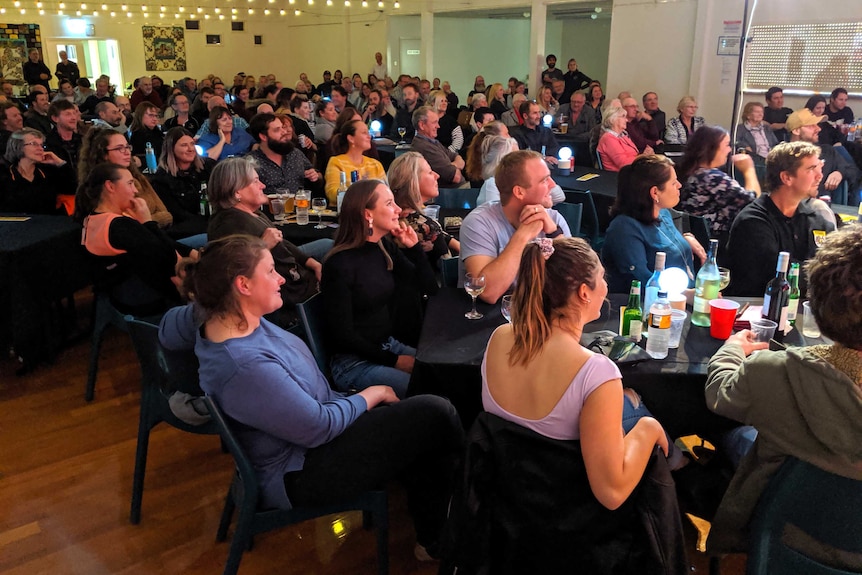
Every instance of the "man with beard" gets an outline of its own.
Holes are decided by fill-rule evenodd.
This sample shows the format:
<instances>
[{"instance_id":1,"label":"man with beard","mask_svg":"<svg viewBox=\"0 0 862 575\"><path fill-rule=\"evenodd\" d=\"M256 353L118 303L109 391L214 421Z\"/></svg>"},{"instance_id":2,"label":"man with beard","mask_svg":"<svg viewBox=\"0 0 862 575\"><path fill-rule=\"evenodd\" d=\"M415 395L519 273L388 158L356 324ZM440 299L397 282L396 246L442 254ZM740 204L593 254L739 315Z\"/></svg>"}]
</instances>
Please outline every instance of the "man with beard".
<instances>
[{"instance_id":1,"label":"man with beard","mask_svg":"<svg viewBox=\"0 0 862 575\"><path fill-rule=\"evenodd\" d=\"M403 139L407 141L411 141L415 133L415 129L412 120L414 111L421 106L419 99L419 89L417 85L413 83L409 83L402 88L403 106L398 109L392 128L391 138L402 138L398 133L398 128L405 128L406 132Z\"/></svg>"},{"instance_id":2,"label":"man with beard","mask_svg":"<svg viewBox=\"0 0 862 575\"><path fill-rule=\"evenodd\" d=\"M283 189L288 189L294 192L298 189L306 187L314 188L319 187L322 179L320 172L314 170L311 163L301 151L294 146L290 140L290 135L281 119L270 113L256 114L252 119L248 129L249 134L260 144L259 148L250 154L258 163L257 172L261 181L271 193Z\"/></svg>"},{"instance_id":3,"label":"man with beard","mask_svg":"<svg viewBox=\"0 0 862 575\"><path fill-rule=\"evenodd\" d=\"M376 120L381 123L380 134L386 134L391 133L392 125L395 119L390 114L386 106L382 104L382 95L380 90L372 90L369 94L368 103L363 114L362 118L365 123L370 125L372 121Z\"/></svg>"}]
</instances>

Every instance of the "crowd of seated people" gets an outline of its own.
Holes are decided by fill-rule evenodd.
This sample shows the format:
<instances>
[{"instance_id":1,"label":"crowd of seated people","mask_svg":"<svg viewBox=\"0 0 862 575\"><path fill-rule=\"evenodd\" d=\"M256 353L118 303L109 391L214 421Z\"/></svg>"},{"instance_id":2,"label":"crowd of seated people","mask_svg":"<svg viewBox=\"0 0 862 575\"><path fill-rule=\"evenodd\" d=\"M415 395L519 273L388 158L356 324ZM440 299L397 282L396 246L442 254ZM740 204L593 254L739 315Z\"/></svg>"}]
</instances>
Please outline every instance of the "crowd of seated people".
<instances>
[{"instance_id":1,"label":"crowd of seated people","mask_svg":"<svg viewBox=\"0 0 862 575\"><path fill-rule=\"evenodd\" d=\"M325 74L317 87L303 77L291 88L282 87L274 76L236 77L229 91L219 79L187 80L173 89L149 77L140 78L126 103L111 92L109 78L100 78L84 99L66 80L52 101L44 89L33 90L26 115L12 103L0 103L0 136L7 142L0 177L0 212L73 213L85 228L84 246L100 263L98 280L119 310L142 315L160 314L180 301L176 264L181 256L199 257L191 245L235 241L236 233L258 238L243 247L255 260L227 282L251 286L230 292L231 307L221 309L224 293L202 303L215 335L225 321L296 329L296 305L321 291L324 302L334 388L346 392L389 386L386 402L407 396L426 298L438 289L434 272L440 259L460 255L461 272L486 276L482 300L493 303L515 289L515 323L493 335L486 354L484 403L515 422L531 421L557 406L552 393L539 411L521 410L518 396L530 388L503 381L500 372L544 370L540 353L523 347L524 330L542 329L535 296L543 292L547 345L588 323L605 292L627 292L633 278L645 283L652 273L656 251L667 253L666 266L684 269L693 288L696 268L707 257L703 246L674 222L673 208L705 219L722 246L722 260L732 271L727 295L760 296L773 273L777 251L791 251L791 260L817 267L818 247L839 224L828 205L816 198L842 187L859 190L858 149L841 128L853 117L841 88L826 98L815 96L798 112L784 108L780 89L767 91L766 104L746 102L735 137L697 116L698 104L690 95L679 100L676 117L666 118L654 91L643 95L644 112L627 92L612 100L571 61L566 75L549 63L548 82L531 102L519 81L487 84L480 75L463 108L447 83L403 76L397 79ZM581 240L571 240L567 222L552 207L566 198L551 174L562 142L542 118L551 113L555 127L566 121L570 138L595 139L602 168L619 172L619 187L600 257ZM602 478L612 466L591 456L590 437L613 427L614 454L638 460L621 479L626 488L610 494L590 481L593 494L609 508L626 498L640 478L644 459L656 444L673 452L673 444L647 416L623 432L616 409L604 409L621 390L618 374L611 369L589 380L590 389L568 388L581 376L558 382L564 393L582 393L580 430L567 438L584 436L586 468ZM262 209L269 201L264 191L309 188L334 206L342 177L356 171L360 180L345 197L336 238L296 248ZM459 242L423 210L445 187L481 186L481 205L464 218ZM393 160L387 176L368 128L378 120L382 135L411 141L413 150ZM314 498L301 490L302 461L280 470L289 499ZM556 262L576 259L578 276L559 289L550 274ZM685 149L677 166L656 151L673 144ZM258 272L277 288L277 302L255 283ZM583 349L568 340L579 371L588 368ZM145 172L148 143L158 158L156 173ZM182 326L183 345L209 340ZM727 343L730 351L753 349L745 336ZM74 203L63 203L61 191L78 181ZM626 392L623 411L643 407L638 398ZM312 451L303 438L279 437L291 449L297 444ZM302 390L316 401L331 401L321 390ZM172 321L191 321L186 312L173 312ZM95 127L81 123L84 109ZM278 345L301 346L289 337ZM730 163L740 178L723 171ZM803 293L811 282L801 277Z\"/></svg>"}]
</instances>

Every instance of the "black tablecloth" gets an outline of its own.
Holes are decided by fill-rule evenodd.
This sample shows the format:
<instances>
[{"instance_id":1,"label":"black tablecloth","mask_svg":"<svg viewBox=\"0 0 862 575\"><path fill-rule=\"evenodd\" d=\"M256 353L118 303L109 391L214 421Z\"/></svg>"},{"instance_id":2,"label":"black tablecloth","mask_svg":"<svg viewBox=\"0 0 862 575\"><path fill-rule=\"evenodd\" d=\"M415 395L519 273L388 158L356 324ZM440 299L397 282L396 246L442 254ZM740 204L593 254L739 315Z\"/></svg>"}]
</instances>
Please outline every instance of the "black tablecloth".
<instances>
[{"instance_id":1,"label":"black tablecloth","mask_svg":"<svg viewBox=\"0 0 862 575\"><path fill-rule=\"evenodd\" d=\"M504 322L498 306L479 302L477 308L486 316L480 320L467 320L464 315L470 308L470 297L462 290L444 288L428 302L425 320L419 342L410 394L432 393L449 397L458 410L465 425L469 425L481 409L481 364L487 342L493 330ZM724 342L709 336L709 329L690 325L690 314L678 349L672 349L665 360L651 360L632 366L621 367L624 385L638 390L647 406L673 437L695 434L708 438L740 424L714 414L707 408L703 391L706 380L708 361ZM612 294L599 319L587 325L584 332L607 330L617 332L619 323L619 307L626 304L628 294ZM784 338L787 345L803 345L820 342L821 340L806 341L795 329ZM761 300L753 298L733 298L758 304Z\"/></svg>"},{"instance_id":2,"label":"black tablecloth","mask_svg":"<svg viewBox=\"0 0 862 575\"><path fill-rule=\"evenodd\" d=\"M569 175L561 175L561 171L557 167L551 170L552 179L564 190L590 191L596 206L600 232L604 233L609 225L610 219L609 211L615 200L617 193L618 173L579 166L574 166ZM599 176L583 182L577 179L587 174L597 174Z\"/></svg>"},{"instance_id":3,"label":"black tablecloth","mask_svg":"<svg viewBox=\"0 0 862 575\"><path fill-rule=\"evenodd\" d=\"M333 239L337 231L337 227L327 227L324 229L315 229L319 218L310 212L309 217L309 224L302 226L295 223L286 223L278 226L282 232L285 239L298 246L320 239ZM338 221L330 218L323 217L323 223Z\"/></svg>"},{"instance_id":4,"label":"black tablecloth","mask_svg":"<svg viewBox=\"0 0 862 575\"><path fill-rule=\"evenodd\" d=\"M53 302L89 284L91 275L87 258L81 243L81 225L64 216L35 215L22 222L0 221L0 335L6 343L11 343L27 365L50 355L60 343L60 328L55 323L56 316L50 312ZM0 214L5 217L15 214Z\"/></svg>"}]
</instances>

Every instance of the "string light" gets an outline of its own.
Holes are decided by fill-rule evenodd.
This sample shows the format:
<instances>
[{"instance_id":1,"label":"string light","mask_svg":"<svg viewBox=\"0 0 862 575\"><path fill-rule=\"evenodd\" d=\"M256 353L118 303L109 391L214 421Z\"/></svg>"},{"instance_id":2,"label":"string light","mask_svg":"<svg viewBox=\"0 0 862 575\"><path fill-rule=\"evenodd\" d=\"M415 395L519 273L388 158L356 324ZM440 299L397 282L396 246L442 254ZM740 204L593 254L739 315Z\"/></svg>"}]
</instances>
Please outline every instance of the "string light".
<instances>
[{"instance_id":1,"label":"string light","mask_svg":"<svg viewBox=\"0 0 862 575\"><path fill-rule=\"evenodd\" d=\"M133 14L131 12L127 12L126 14L128 18L132 18Z\"/></svg>"},{"instance_id":2,"label":"string light","mask_svg":"<svg viewBox=\"0 0 862 575\"><path fill-rule=\"evenodd\" d=\"M219 8L215 8L214 11L215 14L219 14L221 13L221 9Z\"/></svg>"},{"instance_id":3,"label":"string light","mask_svg":"<svg viewBox=\"0 0 862 575\"><path fill-rule=\"evenodd\" d=\"M203 12L203 8L199 7L197 9L197 13L199 13L199 14Z\"/></svg>"},{"instance_id":4,"label":"string light","mask_svg":"<svg viewBox=\"0 0 862 575\"><path fill-rule=\"evenodd\" d=\"M40 9L39 12L40 15L44 15L45 13L46 12L42 9Z\"/></svg>"},{"instance_id":5,"label":"string light","mask_svg":"<svg viewBox=\"0 0 862 575\"><path fill-rule=\"evenodd\" d=\"M42 8L42 3L41 1L36 3L37 8Z\"/></svg>"},{"instance_id":6,"label":"string light","mask_svg":"<svg viewBox=\"0 0 862 575\"><path fill-rule=\"evenodd\" d=\"M362 6L363 8L367 8L368 6L368 4L367 0L363 0L362 2Z\"/></svg>"},{"instance_id":7,"label":"string light","mask_svg":"<svg viewBox=\"0 0 862 575\"><path fill-rule=\"evenodd\" d=\"M20 7L20 1L16 0L15 1L13 4L16 8Z\"/></svg>"},{"instance_id":8,"label":"string light","mask_svg":"<svg viewBox=\"0 0 862 575\"><path fill-rule=\"evenodd\" d=\"M397 9L400 8L400 3L397 1L395 1L393 5L393 7Z\"/></svg>"},{"instance_id":9,"label":"string light","mask_svg":"<svg viewBox=\"0 0 862 575\"><path fill-rule=\"evenodd\" d=\"M166 8L163 4L161 7L160 5L160 11L162 12L166 12Z\"/></svg>"},{"instance_id":10,"label":"string light","mask_svg":"<svg viewBox=\"0 0 862 575\"><path fill-rule=\"evenodd\" d=\"M294 15L298 17L299 15L300 17L301 11L297 9L297 10L294 11Z\"/></svg>"},{"instance_id":11,"label":"string light","mask_svg":"<svg viewBox=\"0 0 862 575\"><path fill-rule=\"evenodd\" d=\"M327 6L331 6L333 5L333 1L331 0L327 0L326 3Z\"/></svg>"},{"instance_id":12,"label":"string light","mask_svg":"<svg viewBox=\"0 0 862 575\"><path fill-rule=\"evenodd\" d=\"M238 10L235 8L234 8L231 10L232 14L237 14Z\"/></svg>"},{"instance_id":13,"label":"string light","mask_svg":"<svg viewBox=\"0 0 862 575\"><path fill-rule=\"evenodd\" d=\"M81 10L86 10L87 6L85 3L82 3L81 6Z\"/></svg>"},{"instance_id":14,"label":"string light","mask_svg":"<svg viewBox=\"0 0 862 575\"><path fill-rule=\"evenodd\" d=\"M142 5L141 8L141 9L143 12L147 12L148 9L146 5Z\"/></svg>"},{"instance_id":15,"label":"string light","mask_svg":"<svg viewBox=\"0 0 862 575\"><path fill-rule=\"evenodd\" d=\"M102 4L101 7L102 11L107 10L107 6L106 4Z\"/></svg>"},{"instance_id":16,"label":"string light","mask_svg":"<svg viewBox=\"0 0 862 575\"><path fill-rule=\"evenodd\" d=\"M178 9L179 12L182 13L185 11L185 8L181 6Z\"/></svg>"},{"instance_id":17,"label":"string light","mask_svg":"<svg viewBox=\"0 0 862 575\"><path fill-rule=\"evenodd\" d=\"M112 11L111 10L110 15L112 18L116 17L116 12Z\"/></svg>"},{"instance_id":18,"label":"string light","mask_svg":"<svg viewBox=\"0 0 862 575\"><path fill-rule=\"evenodd\" d=\"M22 8L19 12L23 15L26 14L26 10Z\"/></svg>"},{"instance_id":19,"label":"string light","mask_svg":"<svg viewBox=\"0 0 862 575\"><path fill-rule=\"evenodd\" d=\"M122 6L121 4L121 11L126 12L127 10L127 5L123 4Z\"/></svg>"},{"instance_id":20,"label":"string light","mask_svg":"<svg viewBox=\"0 0 862 575\"><path fill-rule=\"evenodd\" d=\"M285 16L286 15L286 11L283 9L282 8L279 12L279 13L281 16Z\"/></svg>"},{"instance_id":21,"label":"string light","mask_svg":"<svg viewBox=\"0 0 862 575\"><path fill-rule=\"evenodd\" d=\"M270 11L269 9L265 9L264 12L265 15L270 15Z\"/></svg>"},{"instance_id":22,"label":"string light","mask_svg":"<svg viewBox=\"0 0 862 575\"><path fill-rule=\"evenodd\" d=\"M233 20L237 20L237 16L236 15L232 15L231 18Z\"/></svg>"},{"instance_id":23,"label":"string light","mask_svg":"<svg viewBox=\"0 0 862 575\"><path fill-rule=\"evenodd\" d=\"M378 8L383 8L384 6L384 4L382 0L379 0L377 6L378 4Z\"/></svg>"},{"instance_id":24,"label":"string light","mask_svg":"<svg viewBox=\"0 0 862 575\"><path fill-rule=\"evenodd\" d=\"M210 15L209 14L205 14L203 18L207 20L210 19Z\"/></svg>"},{"instance_id":25,"label":"string light","mask_svg":"<svg viewBox=\"0 0 862 575\"><path fill-rule=\"evenodd\" d=\"M254 14L254 10L252 9L248 9L248 11L247 11L249 15L253 15Z\"/></svg>"},{"instance_id":26,"label":"string light","mask_svg":"<svg viewBox=\"0 0 862 575\"><path fill-rule=\"evenodd\" d=\"M224 20L225 18L226 17L222 14L219 15L219 20Z\"/></svg>"}]
</instances>

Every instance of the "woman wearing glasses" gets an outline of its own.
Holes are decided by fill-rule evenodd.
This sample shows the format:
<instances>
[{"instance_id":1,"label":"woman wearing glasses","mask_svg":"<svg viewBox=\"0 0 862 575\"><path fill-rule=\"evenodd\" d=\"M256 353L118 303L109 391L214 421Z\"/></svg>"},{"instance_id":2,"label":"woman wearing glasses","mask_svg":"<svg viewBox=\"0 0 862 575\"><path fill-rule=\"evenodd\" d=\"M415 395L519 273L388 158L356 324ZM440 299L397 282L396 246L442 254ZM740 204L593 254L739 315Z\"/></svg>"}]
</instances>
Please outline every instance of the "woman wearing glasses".
<instances>
[{"instance_id":1,"label":"woman wearing glasses","mask_svg":"<svg viewBox=\"0 0 862 575\"><path fill-rule=\"evenodd\" d=\"M0 211L36 214L66 214L65 210L58 204L57 191L63 187L63 182L73 177L72 168L67 163L51 152L44 150L44 137L42 133L32 128L24 128L11 134L5 152L5 160L9 164L0 169Z\"/></svg>"},{"instance_id":2,"label":"woman wearing glasses","mask_svg":"<svg viewBox=\"0 0 862 575\"><path fill-rule=\"evenodd\" d=\"M130 142L132 146L132 154L145 161L146 144L151 143L157 158L161 154L163 139L163 132L159 129L160 113L159 108L153 104L148 102L143 102L137 106L134 112L131 130Z\"/></svg>"},{"instance_id":3,"label":"woman wearing glasses","mask_svg":"<svg viewBox=\"0 0 862 575\"><path fill-rule=\"evenodd\" d=\"M146 202L140 197L136 179L129 169L111 162L104 162L97 165L81 180L76 197L75 219L83 223L82 243L97 264L95 268L95 288L107 294L112 304L122 313L144 316L160 314L170 307L180 302L179 294L173 282L175 267L181 255L197 258L197 252L170 239L153 220Z\"/></svg>"},{"instance_id":4,"label":"woman wearing glasses","mask_svg":"<svg viewBox=\"0 0 862 575\"><path fill-rule=\"evenodd\" d=\"M136 182L137 196L143 199L146 203L152 218L161 228L165 228L173 224L173 217L157 194L148 180L140 171L132 155L132 146L128 143L123 135L109 129L93 129L84 137L79 156L78 171L78 182L84 182L91 171L99 164L106 162L114 163L130 171Z\"/></svg>"}]
</instances>

